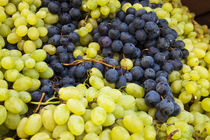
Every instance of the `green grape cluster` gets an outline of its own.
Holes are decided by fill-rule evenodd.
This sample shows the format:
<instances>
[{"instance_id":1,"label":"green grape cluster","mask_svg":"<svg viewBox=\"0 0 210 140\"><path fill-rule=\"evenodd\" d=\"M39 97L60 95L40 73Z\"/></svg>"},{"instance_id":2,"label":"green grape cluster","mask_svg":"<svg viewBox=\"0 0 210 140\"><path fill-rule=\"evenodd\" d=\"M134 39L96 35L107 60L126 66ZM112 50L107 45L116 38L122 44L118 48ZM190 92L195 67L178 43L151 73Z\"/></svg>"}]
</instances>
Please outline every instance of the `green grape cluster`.
<instances>
[{"instance_id":1,"label":"green grape cluster","mask_svg":"<svg viewBox=\"0 0 210 140\"><path fill-rule=\"evenodd\" d=\"M5 44L2 38L6 38L7 42L11 44L17 44L18 49L22 51L24 51L24 53L30 53L37 49L41 48L42 46L42 42L46 42L48 38L47 37L48 30L47 28L52 24L56 23L58 20L58 16L50 13L47 8L40 8L41 4L41 0L25 0L21 1L19 0L9 1L7 0L7 1L0 3L0 13L1 17L0 22L1 22L0 29L0 38L1 42L0 47L2 48ZM1 15L4 14L5 16Z\"/></svg>"},{"instance_id":2,"label":"green grape cluster","mask_svg":"<svg viewBox=\"0 0 210 140\"><path fill-rule=\"evenodd\" d=\"M86 12L90 12L90 16L95 19L100 18L100 17L105 18L109 16L110 15L111 17L115 17L116 13L120 8L121 7L121 3L117 0L85 0L83 1L82 2L82 10Z\"/></svg>"},{"instance_id":3,"label":"green grape cluster","mask_svg":"<svg viewBox=\"0 0 210 140\"><path fill-rule=\"evenodd\" d=\"M23 139L30 138L32 140L45 139L57 139L61 140L65 139L72 140L76 139L81 140L103 140L107 139L118 140L116 139L125 140L144 140L142 139L151 140L155 140L156 136L156 131L153 125L153 118L146 111L150 110L146 105L143 98L144 94L144 91L142 87L133 83L129 83L126 87L124 92L107 86L103 79L102 73L98 69L94 68L90 74L89 82L91 86L87 88L84 84L80 84L75 87L63 87L58 91L59 97L62 101L62 103L58 105L48 105L41 109L40 112L21 119L17 127L17 136Z\"/></svg>"},{"instance_id":4,"label":"green grape cluster","mask_svg":"<svg viewBox=\"0 0 210 140\"><path fill-rule=\"evenodd\" d=\"M38 78L48 78L52 77L53 73L52 69L48 67L48 65L43 61L46 57L46 52L41 49L36 50L30 54L26 54L22 55L22 53L18 50L12 50L2 49L0 52L0 105L0 131L0 136L8 132L8 129L15 130L21 118L21 116L28 112L28 107L25 103L28 103L32 100L29 91L33 91L38 90L41 84Z\"/></svg>"}]
</instances>

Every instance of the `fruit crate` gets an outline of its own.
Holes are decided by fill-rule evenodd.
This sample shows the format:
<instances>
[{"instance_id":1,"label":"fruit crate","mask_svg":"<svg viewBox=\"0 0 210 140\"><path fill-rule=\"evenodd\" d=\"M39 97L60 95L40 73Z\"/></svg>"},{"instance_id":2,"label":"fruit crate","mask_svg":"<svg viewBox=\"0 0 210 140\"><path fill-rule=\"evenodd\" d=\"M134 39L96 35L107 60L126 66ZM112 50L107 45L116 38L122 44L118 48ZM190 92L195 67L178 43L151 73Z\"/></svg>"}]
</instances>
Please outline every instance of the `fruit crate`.
<instances>
[{"instance_id":1,"label":"fruit crate","mask_svg":"<svg viewBox=\"0 0 210 140\"><path fill-rule=\"evenodd\" d=\"M203 25L205 24L209 26L207 27L210 27L210 0L182 0L183 5L187 6L190 10L190 11L194 12L196 16L195 19L197 22Z\"/></svg>"}]
</instances>

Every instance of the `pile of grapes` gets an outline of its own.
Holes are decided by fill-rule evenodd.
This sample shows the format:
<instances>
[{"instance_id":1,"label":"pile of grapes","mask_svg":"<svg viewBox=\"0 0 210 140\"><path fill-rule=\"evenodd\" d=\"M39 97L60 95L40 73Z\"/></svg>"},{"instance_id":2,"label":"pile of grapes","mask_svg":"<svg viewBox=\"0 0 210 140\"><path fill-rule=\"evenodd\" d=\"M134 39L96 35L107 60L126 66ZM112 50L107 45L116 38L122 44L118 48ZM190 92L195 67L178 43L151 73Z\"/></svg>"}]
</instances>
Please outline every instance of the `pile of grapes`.
<instances>
[{"instance_id":1,"label":"pile of grapes","mask_svg":"<svg viewBox=\"0 0 210 140\"><path fill-rule=\"evenodd\" d=\"M182 5L180 0L0 0L0 139L7 140L21 139L42 140L169 140L210 140L210 35L210 31L206 25L201 26L194 19L194 14L189 12L188 8Z\"/></svg>"}]
</instances>

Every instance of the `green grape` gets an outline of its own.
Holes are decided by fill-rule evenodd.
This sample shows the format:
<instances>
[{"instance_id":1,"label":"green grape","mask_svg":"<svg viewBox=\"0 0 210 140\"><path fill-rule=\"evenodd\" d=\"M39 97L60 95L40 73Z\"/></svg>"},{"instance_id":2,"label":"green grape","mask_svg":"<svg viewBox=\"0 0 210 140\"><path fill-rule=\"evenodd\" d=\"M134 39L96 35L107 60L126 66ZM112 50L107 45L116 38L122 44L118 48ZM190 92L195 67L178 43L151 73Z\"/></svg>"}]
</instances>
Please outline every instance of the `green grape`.
<instances>
[{"instance_id":1,"label":"green grape","mask_svg":"<svg viewBox=\"0 0 210 140\"><path fill-rule=\"evenodd\" d=\"M43 47L43 51L44 50L50 54L50 55L54 55L56 52L56 47L50 44L46 45Z\"/></svg>"},{"instance_id":2,"label":"green grape","mask_svg":"<svg viewBox=\"0 0 210 140\"><path fill-rule=\"evenodd\" d=\"M125 115L124 112L124 108L121 106L117 104L116 103L115 109L113 113L116 119L117 118L121 118Z\"/></svg>"},{"instance_id":3,"label":"green grape","mask_svg":"<svg viewBox=\"0 0 210 140\"><path fill-rule=\"evenodd\" d=\"M87 5L88 9L93 10L97 8L97 0L89 0L86 2L86 7Z\"/></svg>"},{"instance_id":4,"label":"green grape","mask_svg":"<svg viewBox=\"0 0 210 140\"><path fill-rule=\"evenodd\" d=\"M102 130L102 126L100 125L96 125L91 121L90 120L86 122L84 128L86 133L94 133L99 134Z\"/></svg>"},{"instance_id":5,"label":"green grape","mask_svg":"<svg viewBox=\"0 0 210 140\"><path fill-rule=\"evenodd\" d=\"M210 112L210 107L209 109L210 102L210 98L206 98L202 100L201 105L203 109L204 110L208 112Z\"/></svg>"},{"instance_id":6,"label":"green grape","mask_svg":"<svg viewBox=\"0 0 210 140\"><path fill-rule=\"evenodd\" d=\"M145 126L147 126L152 125L153 121L153 118L145 112L142 111L137 113L138 118L142 121Z\"/></svg>"},{"instance_id":7,"label":"green grape","mask_svg":"<svg viewBox=\"0 0 210 140\"><path fill-rule=\"evenodd\" d=\"M25 117L23 118L22 118L17 127L17 131L16 129L18 137L22 138L23 139L28 137L28 135L24 132L24 128L26 123L28 120L29 119Z\"/></svg>"},{"instance_id":8,"label":"green grape","mask_svg":"<svg viewBox=\"0 0 210 140\"><path fill-rule=\"evenodd\" d=\"M15 27L17 27L17 28L22 25L27 25L27 23L25 17L21 16L18 17L14 20L13 18Z\"/></svg>"},{"instance_id":9,"label":"green grape","mask_svg":"<svg viewBox=\"0 0 210 140\"><path fill-rule=\"evenodd\" d=\"M36 48L41 48L43 43L42 42L42 41L39 37L37 40L33 41L36 46Z\"/></svg>"},{"instance_id":10,"label":"green grape","mask_svg":"<svg viewBox=\"0 0 210 140\"><path fill-rule=\"evenodd\" d=\"M144 98L136 98L136 105L138 109L138 110L143 111L148 111L149 109L149 108L146 104Z\"/></svg>"},{"instance_id":11,"label":"green grape","mask_svg":"<svg viewBox=\"0 0 210 140\"><path fill-rule=\"evenodd\" d=\"M47 79L51 78L54 74L53 70L49 67L47 67L46 71L39 73L40 77L40 78Z\"/></svg>"},{"instance_id":12,"label":"green grape","mask_svg":"<svg viewBox=\"0 0 210 140\"><path fill-rule=\"evenodd\" d=\"M26 68L30 68L28 69L35 67L35 65L36 63L34 59L30 58L26 60L25 59L25 64Z\"/></svg>"},{"instance_id":13,"label":"green grape","mask_svg":"<svg viewBox=\"0 0 210 140\"><path fill-rule=\"evenodd\" d=\"M110 8L109 7L105 5L105 6L100 7L100 11L102 15L107 16L108 16L110 12Z\"/></svg>"},{"instance_id":14,"label":"green grape","mask_svg":"<svg viewBox=\"0 0 210 140\"><path fill-rule=\"evenodd\" d=\"M4 73L3 75L2 71L0 71L0 79L3 80L4 78Z\"/></svg>"},{"instance_id":15,"label":"green grape","mask_svg":"<svg viewBox=\"0 0 210 140\"><path fill-rule=\"evenodd\" d=\"M94 133L89 133L85 135L83 139L84 140L100 140L98 135Z\"/></svg>"},{"instance_id":16,"label":"green grape","mask_svg":"<svg viewBox=\"0 0 210 140\"><path fill-rule=\"evenodd\" d=\"M100 9L98 8L95 9L90 12L92 13L90 13L92 18L95 19L99 18L101 14L100 11Z\"/></svg>"},{"instance_id":17,"label":"green grape","mask_svg":"<svg viewBox=\"0 0 210 140\"><path fill-rule=\"evenodd\" d=\"M18 10L21 11L24 9L29 9L29 4L25 2L20 2L18 5Z\"/></svg>"},{"instance_id":18,"label":"green grape","mask_svg":"<svg viewBox=\"0 0 210 140\"><path fill-rule=\"evenodd\" d=\"M69 99L67 102L67 106L70 111L76 115L82 115L85 113L85 109L86 110L84 105L81 100L75 99Z\"/></svg>"},{"instance_id":19,"label":"green grape","mask_svg":"<svg viewBox=\"0 0 210 140\"><path fill-rule=\"evenodd\" d=\"M22 53L18 50L10 50L10 55L14 57L21 57L22 55Z\"/></svg>"},{"instance_id":20,"label":"green grape","mask_svg":"<svg viewBox=\"0 0 210 140\"><path fill-rule=\"evenodd\" d=\"M47 15L44 19L45 23L53 25L51 24L53 24L57 23L59 18L58 19L58 15L54 15L50 13L47 13Z\"/></svg>"},{"instance_id":21,"label":"green grape","mask_svg":"<svg viewBox=\"0 0 210 140\"><path fill-rule=\"evenodd\" d=\"M135 115L126 115L123 120L123 123L124 125L130 132L135 133L143 131L144 127L143 122Z\"/></svg>"},{"instance_id":22,"label":"green grape","mask_svg":"<svg viewBox=\"0 0 210 140\"><path fill-rule=\"evenodd\" d=\"M38 114L32 114L28 119L25 124L24 128L24 132L28 135L33 135L37 133L40 129L42 126L41 116Z\"/></svg>"},{"instance_id":23,"label":"green grape","mask_svg":"<svg viewBox=\"0 0 210 140\"><path fill-rule=\"evenodd\" d=\"M131 135L131 140L144 140L144 137L139 133L135 133Z\"/></svg>"},{"instance_id":24,"label":"green grape","mask_svg":"<svg viewBox=\"0 0 210 140\"><path fill-rule=\"evenodd\" d=\"M95 58L97 55L97 51L93 48L88 48L86 52L88 58Z\"/></svg>"},{"instance_id":25,"label":"green grape","mask_svg":"<svg viewBox=\"0 0 210 140\"><path fill-rule=\"evenodd\" d=\"M111 135L111 139L114 140L130 140L130 135L126 129L120 126L116 126L111 130L111 134L109 135Z\"/></svg>"},{"instance_id":26,"label":"green grape","mask_svg":"<svg viewBox=\"0 0 210 140\"><path fill-rule=\"evenodd\" d=\"M106 111L101 107L98 107L94 108L91 112L91 119L94 124L99 125L103 124L105 122L107 115Z\"/></svg>"},{"instance_id":27,"label":"green grape","mask_svg":"<svg viewBox=\"0 0 210 140\"><path fill-rule=\"evenodd\" d=\"M24 76L25 77L22 77L16 80L13 85L13 89L17 90L18 91L26 91L31 88L32 84L32 79L28 77Z\"/></svg>"},{"instance_id":28,"label":"green grape","mask_svg":"<svg viewBox=\"0 0 210 140\"><path fill-rule=\"evenodd\" d=\"M10 82L13 82L17 80L19 76L19 72L15 69L9 69L11 70L7 70L4 74L5 79Z\"/></svg>"},{"instance_id":29,"label":"green grape","mask_svg":"<svg viewBox=\"0 0 210 140\"><path fill-rule=\"evenodd\" d=\"M7 100L9 96L9 92L7 88L0 88L0 101L3 101Z\"/></svg>"},{"instance_id":30,"label":"green grape","mask_svg":"<svg viewBox=\"0 0 210 140\"><path fill-rule=\"evenodd\" d=\"M180 95L179 96L180 101L181 100L183 104L185 104L191 101L192 97L192 94L190 94L185 91L183 93L182 91Z\"/></svg>"},{"instance_id":31,"label":"green grape","mask_svg":"<svg viewBox=\"0 0 210 140\"><path fill-rule=\"evenodd\" d=\"M35 51L36 50L36 46L34 42L30 40L28 40L24 42L23 49L25 53L31 53Z\"/></svg>"},{"instance_id":32,"label":"green grape","mask_svg":"<svg viewBox=\"0 0 210 140\"><path fill-rule=\"evenodd\" d=\"M21 119L20 115L19 114L15 114L8 112L7 113L7 118L5 122L5 126L10 129L13 130L15 130L17 127Z\"/></svg>"},{"instance_id":33,"label":"green grape","mask_svg":"<svg viewBox=\"0 0 210 140\"><path fill-rule=\"evenodd\" d=\"M0 125L2 125L5 121L7 117L7 111L5 107L1 105L0 106Z\"/></svg>"},{"instance_id":34,"label":"green grape","mask_svg":"<svg viewBox=\"0 0 210 140\"><path fill-rule=\"evenodd\" d=\"M56 124L53 117L53 111L51 110L44 110L42 114L41 113L42 122L44 127L51 132L53 131L56 125Z\"/></svg>"},{"instance_id":35,"label":"green grape","mask_svg":"<svg viewBox=\"0 0 210 140\"><path fill-rule=\"evenodd\" d=\"M47 67L48 67L47 63L43 62L38 62L37 64L36 62L35 69L37 72L42 72L46 71Z\"/></svg>"},{"instance_id":36,"label":"green grape","mask_svg":"<svg viewBox=\"0 0 210 140\"><path fill-rule=\"evenodd\" d=\"M186 82L185 89L188 93L195 93L197 90L197 86L196 82L193 81L191 81L187 83Z\"/></svg>"},{"instance_id":37,"label":"green grape","mask_svg":"<svg viewBox=\"0 0 210 140\"><path fill-rule=\"evenodd\" d=\"M88 102L92 102L97 96L97 91L98 93L97 89L96 89L92 87L90 87L90 89L89 87L85 93L87 94L85 96Z\"/></svg>"},{"instance_id":38,"label":"green grape","mask_svg":"<svg viewBox=\"0 0 210 140\"><path fill-rule=\"evenodd\" d=\"M125 90L128 94L138 98L142 98L144 95L144 89L140 86L138 84L132 83L128 83L126 86Z\"/></svg>"},{"instance_id":39,"label":"green grape","mask_svg":"<svg viewBox=\"0 0 210 140\"><path fill-rule=\"evenodd\" d=\"M5 42L3 37L0 35L0 49L1 49L5 46Z\"/></svg>"},{"instance_id":40,"label":"green grape","mask_svg":"<svg viewBox=\"0 0 210 140\"><path fill-rule=\"evenodd\" d=\"M48 31L46 27L39 27L37 28L39 32L39 36L42 37L46 36L48 32Z\"/></svg>"},{"instance_id":41,"label":"green grape","mask_svg":"<svg viewBox=\"0 0 210 140\"><path fill-rule=\"evenodd\" d=\"M111 100L113 99L106 95L100 95L99 97L98 95L97 101L98 105L103 108L106 112L110 113L114 111L115 109L115 104L113 100Z\"/></svg>"},{"instance_id":42,"label":"green grape","mask_svg":"<svg viewBox=\"0 0 210 140\"><path fill-rule=\"evenodd\" d=\"M57 125L54 129L52 135L53 138L59 138L62 133L66 131L68 131L67 126L68 125Z\"/></svg>"},{"instance_id":43,"label":"green grape","mask_svg":"<svg viewBox=\"0 0 210 140\"><path fill-rule=\"evenodd\" d=\"M58 91L59 96L62 100L75 99L81 99L82 98L82 94L77 88L73 87L69 86L71 87L66 87L60 88L59 93Z\"/></svg>"},{"instance_id":44,"label":"green grape","mask_svg":"<svg viewBox=\"0 0 210 140\"><path fill-rule=\"evenodd\" d=\"M84 121L86 122L90 120L91 120L91 110L90 109L86 109L86 111L83 116Z\"/></svg>"},{"instance_id":45,"label":"green grape","mask_svg":"<svg viewBox=\"0 0 210 140\"><path fill-rule=\"evenodd\" d=\"M133 96L129 95L122 95L120 98L120 99L117 103L121 106L126 110L133 108L135 105L135 98Z\"/></svg>"},{"instance_id":46,"label":"green grape","mask_svg":"<svg viewBox=\"0 0 210 140\"><path fill-rule=\"evenodd\" d=\"M184 133L188 131L189 127L189 126L186 122L182 121L176 121L174 125L178 128L179 128L182 133Z\"/></svg>"},{"instance_id":47,"label":"green grape","mask_svg":"<svg viewBox=\"0 0 210 140\"><path fill-rule=\"evenodd\" d=\"M167 131L168 136L169 135L175 131L178 131L170 138L175 139L179 139L181 136L181 131L173 125L169 125L171 126L168 126Z\"/></svg>"},{"instance_id":48,"label":"green grape","mask_svg":"<svg viewBox=\"0 0 210 140\"><path fill-rule=\"evenodd\" d=\"M0 27L0 35L3 37L7 37L11 32L11 30L9 26L5 24L2 24Z\"/></svg>"},{"instance_id":49,"label":"green grape","mask_svg":"<svg viewBox=\"0 0 210 140\"><path fill-rule=\"evenodd\" d=\"M105 121L102 125L105 127L113 125L115 122L115 116L112 114L107 114L106 120Z\"/></svg>"},{"instance_id":50,"label":"green grape","mask_svg":"<svg viewBox=\"0 0 210 140\"><path fill-rule=\"evenodd\" d=\"M15 90L9 90L9 97L15 97L19 98L20 96L19 92L18 92Z\"/></svg>"},{"instance_id":51,"label":"green grape","mask_svg":"<svg viewBox=\"0 0 210 140\"><path fill-rule=\"evenodd\" d=\"M121 67L126 70L130 70L133 66L133 62L129 59L127 58L125 58L121 60L120 63Z\"/></svg>"},{"instance_id":52,"label":"green grape","mask_svg":"<svg viewBox=\"0 0 210 140\"><path fill-rule=\"evenodd\" d=\"M8 17L4 22L4 24L8 25L10 29L14 27L14 22L12 18L10 17Z\"/></svg>"},{"instance_id":53,"label":"green grape","mask_svg":"<svg viewBox=\"0 0 210 140\"><path fill-rule=\"evenodd\" d=\"M28 30L28 34L27 34L30 39L33 40L37 40L39 37L39 30L38 29L34 27L30 27Z\"/></svg>"},{"instance_id":54,"label":"green grape","mask_svg":"<svg viewBox=\"0 0 210 140\"><path fill-rule=\"evenodd\" d=\"M0 5L1 6L6 6L8 4L8 0L1 0Z\"/></svg>"},{"instance_id":55,"label":"green grape","mask_svg":"<svg viewBox=\"0 0 210 140\"><path fill-rule=\"evenodd\" d=\"M59 140L75 140L75 139L74 135L71 135L73 134L68 131L65 131L61 133L59 137L60 137Z\"/></svg>"},{"instance_id":56,"label":"green grape","mask_svg":"<svg viewBox=\"0 0 210 140\"><path fill-rule=\"evenodd\" d=\"M82 117L77 115L72 115L69 117L68 124L68 128L71 132L73 134L77 136L82 134L84 131L84 121Z\"/></svg>"},{"instance_id":57,"label":"green grape","mask_svg":"<svg viewBox=\"0 0 210 140\"><path fill-rule=\"evenodd\" d=\"M32 58L36 61L39 62L44 61L47 56L47 54L44 50L40 49L36 50L30 54L31 58Z\"/></svg>"},{"instance_id":58,"label":"green grape","mask_svg":"<svg viewBox=\"0 0 210 140\"><path fill-rule=\"evenodd\" d=\"M6 13L9 15L13 15L16 11L17 10L15 5L12 3L8 3L5 8Z\"/></svg>"},{"instance_id":59,"label":"green grape","mask_svg":"<svg viewBox=\"0 0 210 140\"><path fill-rule=\"evenodd\" d=\"M97 4L101 6L104 6L108 4L109 0L97 0Z\"/></svg>"},{"instance_id":60,"label":"green grape","mask_svg":"<svg viewBox=\"0 0 210 140\"><path fill-rule=\"evenodd\" d=\"M34 69L32 69L24 68L23 71L24 76L29 76L27 77L38 79L39 77L39 73Z\"/></svg>"},{"instance_id":61,"label":"green grape","mask_svg":"<svg viewBox=\"0 0 210 140\"><path fill-rule=\"evenodd\" d=\"M6 88L7 89L8 88L8 84L5 80L1 80L0 78L0 88Z\"/></svg>"},{"instance_id":62,"label":"green grape","mask_svg":"<svg viewBox=\"0 0 210 140\"><path fill-rule=\"evenodd\" d=\"M100 140L110 140L111 138L110 139L110 134L111 130L107 129L105 130L104 131L100 133L99 138L100 136Z\"/></svg>"},{"instance_id":63,"label":"green grape","mask_svg":"<svg viewBox=\"0 0 210 140\"><path fill-rule=\"evenodd\" d=\"M23 108L21 112L18 114L22 115L26 114L28 112L28 108L27 104L23 103Z\"/></svg>"},{"instance_id":64,"label":"green grape","mask_svg":"<svg viewBox=\"0 0 210 140\"><path fill-rule=\"evenodd\" d=\"M44 139L42 140L46 139L49 139L50 137L47 133L43 132L38 132L40 133L36 133L33 137L32 135L31 140L37 140Z\"/></svg>"},{"instance_id":65,"label":"green grape","mask_svg":"<svg viewBox=\"0 0 210 140\"><path fill-rule=\"evenodd\" d=\"M35 14L31 13L27 16L27 23L31 25L36 25L37 21L37 18ZM29 30L30 30L30 29L29 28Z\"/></svg>"},{"instance_id":66,"label":"green grape","mask_svg":"<svg viewBox=\"0 0 210 140\"><path fill-rule=\"evenodd\" d=\"M19 26L18 26L16 30L16 34L21 37L23 37L28 33L28 29L26 25L21 25Z\"/></svg>"},{"instance_id":67,"label":"green grape","mask_svg":"<svg viewBox=\"0 0 210 140\"><path fill-rule=\"evenodd\" d=\"M0 10L0 22L2 22L6 19L6 15L4 11L2 10Z\"/></svg>"},{"instance_id":68,"label":"green grape","mask_svg":"<svg viewBox=\"0 0 210 140\"><path fill-rule=\"evenodd\" d=\"M39 10L36 14L37 17L43 19L46 17L47 12L45 11L43 11Z\"/></svg>"},{"instance_id":69,"label":"green grape","mask_svg":"<svg viewBox=\"0 0 210 140\"><path fill-rule=\"evenodd\" d=\"M58 105L54 111L54 114L53 114L55 122L57 122L55 123L59 125L63 125L68 121L70 114L70 112L65 104L62 104Z\"/></svg>"},{"instance_id":70,"label":"green grape","mask_svg":"<svg viewBox=\"0 0 210 140\"><path fill-rule=\"evenodd\" d=\"M154 127L152 126L145 126L144 131L144 139L147 140L155 140L156 138L156 132Z\"/></svg>"},{"instance_id":71,"label":"green grape","mask_svg":"<svg viewBox=\"0 0 210 140\"><path fill-rule=\"evenodd\" d=\"M19 94L21 100L25 103L29 103L31 100L31 96L29 92L24 91L20 91Z\"/></svg>"},{"instance_id":72,"label":"green grape","mask_svg":"<svg viewBox=\"0 0 210 140\"><path fill-rule=\"evenodd\" d=\"M96 76L91 76L89 80L90 83L92 87L97 88L95 89L100 89L104 87L104 81L100 78Z\"/></svg>"},{"instance_id":73,"label":"green grape","mask_svg":"<svg viewBox=\"0 0 210 140\"><path fill-rule=\"evenodd\" d=\"M103 78L103 76L101 72L101 71L96 68L92 68L90 71L90 76L94 76L93 75L97 76L101 78Z\"/></svg>"},{"instance_id":74,"label":"green grape","mask_svg":"<svg viewBox=\"0 0 210 140\"><path fill-rule=\"evenodd\" d=\"M19 113L23 110L24 106L24 102L20 99L16 97L11 97L5 101L4 104L6 109L12 113L18 114Z\"/></svg>"},{"instance_id":75,"label":"green grape","mask_svg":"<svg viewBox=\"0 0 210 140\"><path fill-rule=\"evenodd\" d=\"M11 69L15 67L15 62L14 58L10 57L11 56L7 56L1 59L1 66L5 69Z\"/></svg>"}]
</instances>

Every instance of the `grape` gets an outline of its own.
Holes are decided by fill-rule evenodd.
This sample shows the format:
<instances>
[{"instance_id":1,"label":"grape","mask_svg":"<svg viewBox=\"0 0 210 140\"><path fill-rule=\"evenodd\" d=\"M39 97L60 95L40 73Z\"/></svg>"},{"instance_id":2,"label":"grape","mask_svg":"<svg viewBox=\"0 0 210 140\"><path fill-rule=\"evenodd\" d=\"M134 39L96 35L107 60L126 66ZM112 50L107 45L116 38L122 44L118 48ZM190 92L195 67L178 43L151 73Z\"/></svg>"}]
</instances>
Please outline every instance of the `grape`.
<instances>
[{"instance_id":1,"label":"grape","mask_svg":"<svg viewBox=\"0 0 210 140\"><path fill-rule=\"evenodd\" d=\"M65 104L59 104L61 105L57 106L54 112L54 118L55 122L59 125L63 125L67 122L69 118L70 112Z\"/></svg>"},{"instance_id":2,"label":"grape","mask_svg":"<svg viewBox=\"0 0 210 140\"><path fill-rule=\"evenodd\" d=\"M46 139L50 138L48 134L43 132L38 132L40 133L36 133L32 138L31 136L31 140L37 140L41 138L42 139Z\"/></svg>"},{"instance_id":3,"label":"grape","mask_svg":"<svg viewBox=\"0 0 210 140\"><path fill-rule=\"evenodd\" d=\"M84 130L84 121L82 117L80 116L75 115L71 115L69 118L68 123L68 127L69 129L72 133L73 134L77 136L82 134Z\"/></svg>"},{"instance_id":4,"label":"grape","mask_svg":"<svg viewBox=\"0 0 210 140\"><path fill-rule=\"evenodd\" d=\"M141 119L140 121L137 116L133 115L126 115L123 120L123 123L126 128L131 132L134 133L141 132L143 130L143 126L144 126L142 122L141 123Z\"/></svg>"},{"instance_id":5,"label":"grape","mask_svg":"<svg viewBox=\"0 0 210 140\"><path fill-rule=\"evenodd\" d=\"M99 97L98 95L97 101L98 105L103 108L106 112L110 113L114 111L115 109L115 104L113 100L108 96L104 95L100 95Z\"/></svg>"},{"instance_id":6,"label":"grape","mask_svg":"<svg viewBox=\"0 0 210 140\"><path fill-rule=\"evenodd\" d=\"M57 125L54 129L52 135L53 138L58 138L61 134L63 132L68 131L67 125Z\"/></svg>"},{"instance_id":7,"label":"grape","mask_svg":"<svg viewBox=\"0 0 210 140\"><path fill-rule=\"evenodd\" d=\"M75 99L69 99L67 102L67 106L70 111L77 115L83 115L85 112L85 107L82 102L82 101Z\"/></svg>"},{"instance_id":8,"label":"grape","mask_svg":"<svg viewBox=\"0 0 210 140\"><path fill-rule=\"evenodd\" d=\"M42 125L41 118L42 117L38 114L34 114L30 116L26 122L24 128L24 132L28 135L33 135L37 133L40 129Z\"/></svg>"},{"instance_id":9,"label":"grape","mask_svg":"<svg viewBox=\"0 0 210 140\"><path fill-rule=\"evenodd\" d=\"M15 81L13 85L13 88L18 91L25 91L29 89L32 85L32 82L31 78L25 76L25 77L20 78Z\"/></svg>"},{"instance_id":10,"label":"grape","mask_svg":"<svg viewBox=\"0 0 210 140\"><path fill-rule=\"evenodd\" d=\"M96 125L91 121L87 121L85 124L85 132L90 133L94 133L99 134L102 130L102 126L100 125Z\"/></svg>"},{"instance_id":11,"label":"grape","mask_svg":"<svg viewBox=\"0 0 210 140\"><path fill-rule=\"evenodd\" d=\"M73 98L74 99L81 99L82 98L82 94L77 88L73 87L65 87L67 88L62 88L59 90L59 94L61 99L66 100Z\"/></svg>"},{"instance_id":12,"label":"grape","mask_svg":"<svg viewBox=\"0 0 210 140\"><path fill-rule=\"evenodd\" d=\"M10 129L13 130L15 130L17 127L19 123L21 118L19 114L15 114L8 112L7 113L7 119L5 121L5 126Z\"/></svg>"},{"instance_id":13,"label":"grape","mask_svg":"<svg viewBox=\"0 0 210 140\"><path fill-rule=\"evenodd\" d=\"M75 138L69 131L65 131L61 133L60 136L60 140L64 140L62 139L66 140L68 139L69 140L74 140Z\"/></svg>"},{"instance_id":14,"label":"grape","mask_svg":"<svg viewBox=\"0 0 210 140\"><path fill-rule=\"evenodd\" d=\"M8 99L9 95L8 90L7 88L0 88L0 101L4 101Z\"/></svg>"},{"instance_id":15,"label":"grape","mask_svg":"<svg viewBox=\"0 0 210 140\"><path fill-rule=\"evenodd\" d=\"M5 121L7 117L7 112L4 106L0 105L0 113L1 117L0 115L1 120L0 121L0 126L4 121L5 123Z\"/></svg>"},{"instance_id":16,"label":"grape","mask_svg":"<svg viewBox=\"0 0 210 140\"><path fill-rule=\"evenodd\" d=\"M98 107L94 108L91 112L91 119L94 124L99 125L103 124L105 122L107 115L106 111L101 107Z\"/></svg>"},{"instance_id":17,"label":"grape","mask_svg":"<svg viewBox=\"0 0 210 140\"><path fill-rule=\"evenodd\" d=\"M16 97L11 97L5 101L4 104L5 108L12 113L17 114L21 112L23 110L24 106L24 102L18 98Z\"/></svg>"},{"instance_id":18,"label":"grape","mask_svg":"<svg viewBox=\"0 0 210 140\"><path fill-rule=\"evenodd\" d=\"M48 130L52 132L54 129L56 125L56 124L53 117L53 111L51 110L44 110L42 114L41 115L42 122L44 127Z\"/></svg>"},{"instance_id":19,"label":"grape","mask_svg":"<svg viewBox=\"0 0 210 140\"><path fill-rule=\"evenodd\" d=\"M23 138L27 138L28 136L24 131L24 127L28 119L29 118L23 117L25 118L22 118L17 127L17 133L18 137Z\"/></svg>"},{"instance_id":20,"label":"grape","mask_svg":"<svg viewBox=\"0 0 210 140\"><path fill-rule=\"evenodd\" d=\"M144 89L142 87L138 85L133 83L128 83L130 84L127 84L125 89L128 94L133 96L136 97L140 98L144 96Z\"/></svg>"},{"instance_id":21,"label":"grape","mask_svg":"<svg viewBox=\"0 0 210 140\"><path fill-rule=\"evenodd\" d=\"M126 129L120 126L115 126L112 130L110 134L111 134L111 139L115 139L128 140L130 139L130 135Z\"/></svg>"}]
</instances>

